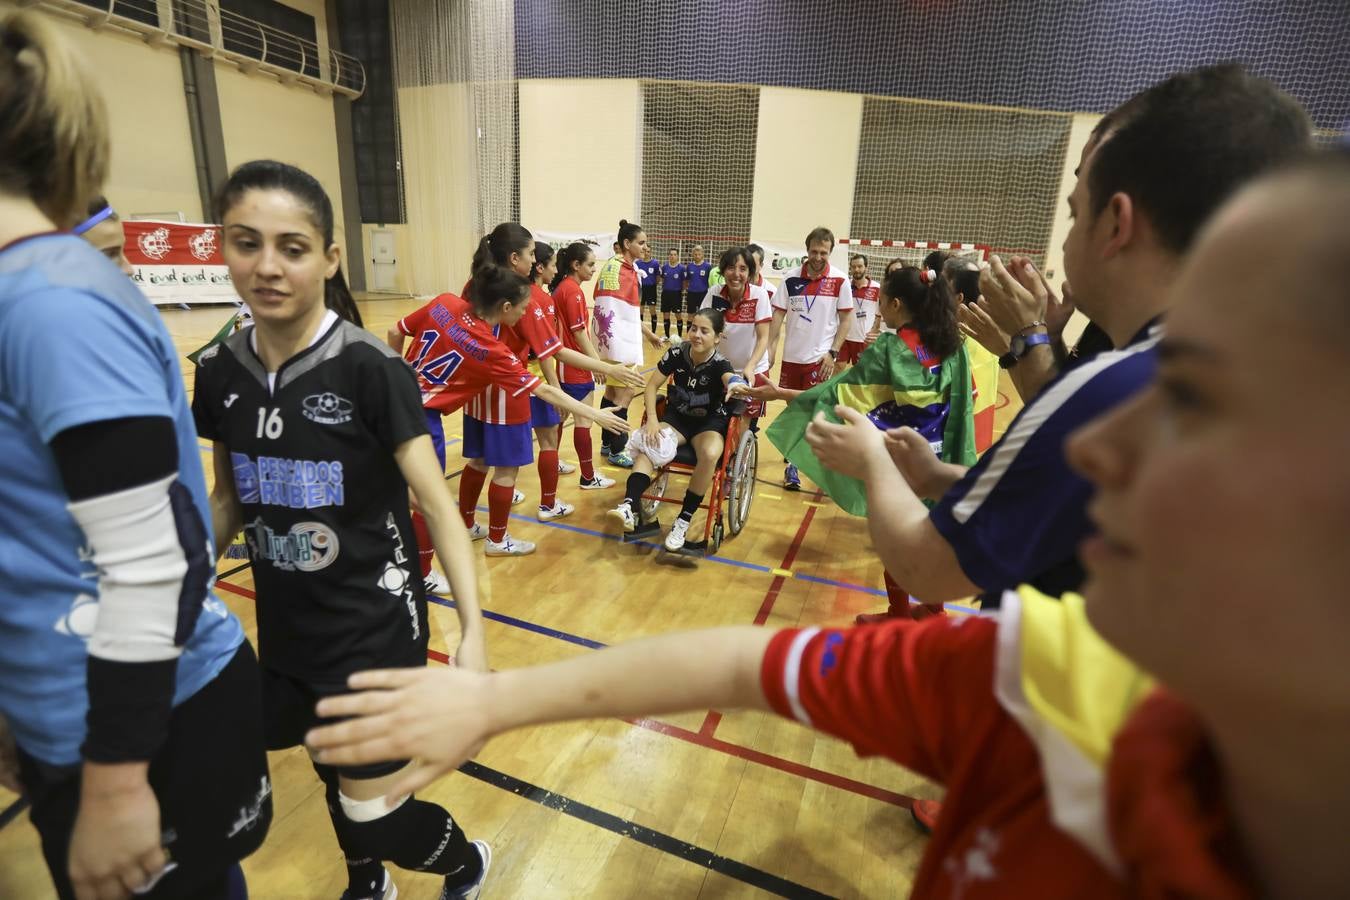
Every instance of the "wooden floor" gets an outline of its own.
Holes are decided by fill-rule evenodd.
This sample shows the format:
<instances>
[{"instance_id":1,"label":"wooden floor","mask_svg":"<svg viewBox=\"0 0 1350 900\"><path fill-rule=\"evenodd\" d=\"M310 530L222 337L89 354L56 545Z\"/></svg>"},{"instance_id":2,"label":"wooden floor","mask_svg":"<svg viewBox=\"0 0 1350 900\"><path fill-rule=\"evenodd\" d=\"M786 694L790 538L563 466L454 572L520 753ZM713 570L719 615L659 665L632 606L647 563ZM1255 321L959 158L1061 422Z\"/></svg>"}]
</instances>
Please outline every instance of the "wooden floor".
<instances>
[{"instance_id":1,"label":"wooden floor","mask_svg":"<svg viewBox=\"0 0 1350 900\"><path fill-rule=\"evenodd\" d=\"M834 896L876 898L906 896L925 841L909 820L909 799L940 796L937 787L885 761L857 759L849 746L766 714L703 712L635 722L608 720L524 730L493 740L470 767L433 785L421 796L447 805L470 837L490 841L495 856L485 898ZM673 630L727 624L759 623L772 627L849 624L858 613L885 607L881 571L862 519L847 515L808 489L795 495L780 489L781 456L762 438L758 490L746 531L724 543L717 557L687 569L655 564L651 552L619 544L603 515L621 496L624 473L601 467L619 485L607 492L580 492L573 476L562 476L559 496L578 506L572 517L543 525L533 519L539 486L534 468L522 469L520 485L529 498L515 510L510 531L540 547L533 557L478 560L491 665L502 669L558 659L608 644ZM253 898L337 898L345 887L345 871L316 779L302 749L271 754L276 816L264 847L244 863ZM13 795L0 791L0 898L35 900L54 896L26 813ZM222 308L163 312L169 328L184 354L206 342L227 316ZM218 592L255 636L251 571L229 559L221 561ZM432 665L443 665L457 638L456 613L443 602L431 604ZM381 336L388 324L418 305L413 299L362 302L367 327ZM395 871L401 899L436 898L438 877ZM998 424L1000 432L1017 407L1016 394L1004 385ZM450 486L464 461L449 447ZM446 419L448 441L459 437L459 415ZM561 456L575 462L568 435ZM201 443L209 474L209 443Z\"/></svg>"}]
</instances>

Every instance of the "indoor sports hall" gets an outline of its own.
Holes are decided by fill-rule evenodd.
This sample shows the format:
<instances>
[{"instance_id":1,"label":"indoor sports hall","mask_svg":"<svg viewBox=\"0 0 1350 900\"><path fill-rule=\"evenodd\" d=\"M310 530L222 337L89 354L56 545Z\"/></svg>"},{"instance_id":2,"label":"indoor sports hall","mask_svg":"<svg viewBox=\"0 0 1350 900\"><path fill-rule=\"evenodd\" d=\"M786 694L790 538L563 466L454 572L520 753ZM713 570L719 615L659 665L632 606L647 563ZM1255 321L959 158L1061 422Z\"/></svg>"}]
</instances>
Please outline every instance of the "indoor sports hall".
<instances>
[{"instance_id":1,"label":"indoor sports hall","mask_svg":"<svg viewBox=\"0 0 1350 900\"><path fill-rule=\"evenodd\" d=\"M107 107L112 164L102 193L123 227L125 266L172 336L189 405L194 397L197 353L252 324L230 279L212 197L241 163L272 158L311 173L332 201L334 239L364 327L381 345L430 300L472 283L475 248L498 223L519 223L555 252L579 240L592 248L597 268L623 249L621 223L640 223L652 264L709 260L714 287L721 255L752 243L761 247L760 279L781 290L809 265L808 232L829 228L828 266L860 284L884 285L897 259L929 285L946 271L1017 265L1036 273L1066 317L1065 246L1075 222L1068 202L1110 110L1174 74L1232 60L1273 83L1307 110L1315 145L1333 147L1350 118L1350 8L1338 0L1285 4L1168 0L1017 3L664 0L0 0L0 17L21 8L42 18L95 75ZM501 735L416 796L447 807L466 835L492 845L484 898L909 897L930 839L911 809L944 798L943 787L880 756L860 756L849 743L768 712L711 708L646 717L611 717L527 727ZM556 498L568 511L542 518L539 467L521 464L506 530L533 552L494 556L471 544L489 666L500 671L585 656L636 639L717 626L851 630L860 615L884 613L894 598L866 511L850 511L805 468L794 484L774 425L788 403L775 398L755 425L733 412L726 453L678 551L665 546L693 465L660 474L641 493L647 527L627 535L612 515L631 472L594 438L594 472L609 487L581 490L572 421L562 424ZM321 783L303 746L268 753L271 830L242 866L252 898L353 898ZM967 436L976 457L996 449L1025 404L1010 371L1018 355L970 351ZM0 786L0 900L56 898L26 797ZM239 534L217 561L214 593L257 645L256 541ZM427 587L428 667L453 667L461 621L440 557ZM638 319L653 332L634 368L645 379L695 325L642 305ZM992 875L997 839L983 835L944 862L956 895ZM466 467L464 415L443 416L446 486L456 498ZM442 875L388 867L403 900L442 897ZM993 614L975 593L944 603L949 622ZM63 634L92 634L94 597L62 619ZM1296 269L1321 263L1296 257L1248 259L1250 266ZM1069 348L1090 325L1080 309L1061 330ZM214 482L212 440L197 438L208 489ZM489 489L483 489L474 520L489 524ZM363 491L360 471L346 472L347 495ZM783 351L772 346L769 378L778 380ZM642 426L641 389L628 423ZM598 279L579 285L593 303ZM899 600L922 613L924 596Z\"/></svg>"}]
</instances>

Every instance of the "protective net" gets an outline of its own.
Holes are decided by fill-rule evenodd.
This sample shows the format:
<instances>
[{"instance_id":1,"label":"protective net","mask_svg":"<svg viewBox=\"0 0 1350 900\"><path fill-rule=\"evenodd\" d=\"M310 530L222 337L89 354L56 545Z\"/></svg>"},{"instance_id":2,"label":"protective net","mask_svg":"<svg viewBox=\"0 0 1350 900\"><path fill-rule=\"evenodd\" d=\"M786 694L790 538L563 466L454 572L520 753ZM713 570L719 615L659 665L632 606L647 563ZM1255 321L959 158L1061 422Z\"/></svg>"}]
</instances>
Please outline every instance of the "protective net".
<instances>
[{"instance_id":1,"label":"protective net","mask_svg":"<svg viewBox=\"0 0 1350 900\"><path fill-rule=\"evenodd\" d=\"M826 177L828 196L803 189L803 216L856 240L962 242L1029 256L1052 267L1067 224L1063 211L1080 148L1099 115L1171 73L1234 59L1295 95L1310 112L1324 142L1350 120L1350 5L1341 0L1312 0L1299 4L1159 4L1154 0L1123 0L1110 4L1006 4L995 10L975 0L935 4L855 4L837 0L779 0L770 4L612 0L427 1L393 3L409 224L442 216L435 227L415 238L464 251L464 241L444 241L447 210L472 206L453 220L466 236L518 211L515 77L583 83L625 80L640 97L638 103L604 108L607 147L623 145L625 170L587 170L576 155L556 165L557 177L589 177L598 192L625 191L620 214L643 222L658 254L674 245L686 259L696 242L713 258L728 244L772 236L778 243L807 229L780 227L782 205L764 201ZM594 129L600 108L580 120L561 109L529 127L535 135ZM574 232L586 216L551 210L524 224L537 231ZM824 142L841 162L824 172L812 171L795 149ZM552 177L548 148L524 147L542 182ZM819 116L799 114L784 91L814 97ZM597 234L614 228L610 210L588 229Z\"/></svg>"},{"instance_id":2,"label":"protective net","mask_svg":"<svg viewBox=\"0 0 1350 900\"><path fill-rule=\"evenodd\" d=\"M398 99L400 143L408 228L404 263L409 267L409 283L415 293L428 294L457 289L468 277L470 259L480 237L496 224L518 218L516 164L517 127L513 4L508 0L421 0L415 3L391 3L394 74Z\"/></svg>"}]
</instances>

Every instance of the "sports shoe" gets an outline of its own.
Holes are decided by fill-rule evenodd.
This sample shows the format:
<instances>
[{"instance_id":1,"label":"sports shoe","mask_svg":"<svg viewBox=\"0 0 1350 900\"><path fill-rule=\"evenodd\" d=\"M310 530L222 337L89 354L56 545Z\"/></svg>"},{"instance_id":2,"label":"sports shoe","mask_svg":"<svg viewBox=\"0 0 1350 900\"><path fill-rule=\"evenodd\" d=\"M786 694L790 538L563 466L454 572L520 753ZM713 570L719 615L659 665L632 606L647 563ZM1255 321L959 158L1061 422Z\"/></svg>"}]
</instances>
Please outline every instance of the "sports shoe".
<instances>
[{"instance_id":1,"label":"sports shoe","mask_svg":"<svg viewBox=\"0 0 1350 900\"><path fill-rule=\"evenodd\" d=\"M526 499L526 495L519 489L514 490L511 505L514 506L520 504Z\"/></svg>"},{"instance_id":2,"label":"sports shoe","mask_svg":"<svg viewBox=\"0 0 1350 900\"><path fill-rule=\"evenodd\" d=\"M471 541L478 541L487 538L488 534L488 529L476 521L468 530Z\"/></svg>"},{"instance_id":3,"label":"sports shoe","mask_svg":"<svg viewBox=\"0 0 1350 900\"><path fill-rule=\"evenodd\" d=\"M371 884L372 892L368 893L356 893L349 887L341 896L340 900L396 900L398 891L388 870L382 868L382 881L379 886Z\"/></svg>"},{"instance_id":4,"label":"sports shoe","mask_svg":"<svg viewBox=\"0 0 1350 900\"><path fill-rule=\"evenodd\" d=\"M424 583L426 593L444 596L449 596L451 591L449 583L445 576L433 568L425 578Z\"/></svg>"},{"instance_id":5,"label":"sports shoe","mask_svg":"<svg viewBox=\"0 0 1350 900\"><path fill-rule=\"evenodd\" d=\"M799 471L795 465L788 463L785 468L783 483L783 489L790 491L799 491L801 487Z\"/></svg>"},{"instance_id":6,"label":"sports shoe","mask_svg":"<svg viewBox=\"0 0 1350 900\"><path fill-rule=\"evenodd\" d=\"M636 528L636 520L632 505L625 501L607 512L607 516L612 520L619 522L622 526L624 532L633 532Z\"/></svg>"},{"instance_id":7,"label":"sports shoe","mask_svg":"<svg viewBox=\"0 0 1350 900\"><path fill-rule=\"evenodd\" d=\"M560 475L565 475L574 473L577 467L565 461L560 458L558 462L558 471Z\"/></svg>"},{"instance_id":8,"label":"sports shoe","mask_svg":"<svg viewBox=\"0 0 1350 900\"><path fill-rule=\"evenodd\" d=\"M911 807L911 815L915 823L924 834L930 834L936 825L942 805L940 801L921 799L915 799Z\"/></svg>"},{"instance_id":9,"label":"sports shoe","mask_svg":"<svg viewBox=\"0 0 1350 900\"><path fill-rule=\"evenodd\" d=\"M685 545L687 532L690 522L682 517L677 517L673 523L664 541L664 546L667 551L674 552L680 550Z\"/></svg>"},{"instance_id":10,"label":"sports shoe","mask_svg":"<svg viewBox=\"0 0 1350 900\"><path fill-rule=\"evenodd\" d=\"M625 450L616 454L610 453L606 454L608 460L611 464L621 468L631 468L635 465L632 457L627 454Z\"/></svg>"},{"instance_id":11,"label":"sports shoe","mask_svg":"<svg viewBox=\"0 0 1350 900\"><path fill-rule=\"evenodd\" d=\"M491 848L485 841L475 840L470 843L478 851L482 861L482 868L479 877L469 885L457 888L451 888L447 883L439 896L440 900L478 900L489 870L492 857Z\"/></svg>"},{"instance_id":12,"label":"sports shoe","mask_svg":"<svg viewBox=\"0 0 1350 900\"><path fill-rule=\"evenodd\" d=\"M579 486L581 490L600 490L615 486L615 480L604 476L597 473L592 479L588 480L583 478L579 480Z\"/></svg>"},{"instance_id":13,"label":"sports shoe","mask_svg":"<svg viewBox=\"0 0 1350 900\"><path fill-rule=\"evenodd\" d=\"M485 545L485 555L492 557L522 556L531 554L535 552L536 546L533 542L515 539L508 533L501 542L496 542L488 538Z\"/></svg>"},{"instance_id":14,"label":"sports shoe","mask_svg":"<svg viewBox=\"0 0 1350 900\"><path fill-rule=\"evenodd\" d=\"M559 500L555 502L552 508L545 507L541 505L538 512L538 519L542 522L564 517L575 511L575 506Z\"/></svg>"},{"instance_id":15,"label":"sports shoe","mask_svg":"<svg viewBox=\"0 0 1350 900\"><path fill-rule=\"evenodd\" d=\"M866 613L858 614L855 618L855 625L864 625L883 624L889 622L906 620L910 617L906 615L893 615L889 611L878 613Z\"/></svg>"}]
</instances>

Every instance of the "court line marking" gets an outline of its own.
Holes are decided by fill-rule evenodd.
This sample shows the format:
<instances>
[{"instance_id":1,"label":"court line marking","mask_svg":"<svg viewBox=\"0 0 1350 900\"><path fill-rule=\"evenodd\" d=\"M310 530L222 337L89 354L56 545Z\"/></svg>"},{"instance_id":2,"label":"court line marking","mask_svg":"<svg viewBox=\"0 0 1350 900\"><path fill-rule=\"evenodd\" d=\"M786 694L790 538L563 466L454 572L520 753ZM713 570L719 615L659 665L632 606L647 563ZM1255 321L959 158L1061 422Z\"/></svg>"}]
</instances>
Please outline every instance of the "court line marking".
<instances>
[{"instance_id":1,"label":"court line marking","mask_svg":"<svg viewBox=\"0 0 1350 900\"><path fill-rule=\"evenodd\" d=\"M907 809L912 803L913 798L843 776L808 766L653 719L623 719L629 724L748 761ZM558 631L488 610L481 610L484 617L594 649L603 649L607 644ZM256 599L256 593L250 589L222 581L217 586L228 592L250 599ZM442 651L428 648L427 655L432 660L448 664L450 656ZM453 600L429 594L427 600L442 606L456 608Z\"/></svg>"},{"instance_id":2,"label":"court line marking","mask_svg":"<svg viewBox=\"0 0 1350 900\"><path fill-rule=\"evenodd\" d=\"M28 808L29 804L28 800L21 796L2 812L0 812L0 829L2 829L22 814Z\"/></svg>"},{"instance_id":3,"label":"court line marking","mask_svg":"<svg viewBox=\"0 0 1350 900\"><path fill-rule=\"evenodd\" d=\"M750 885L776 896L794 898L826 898L830 896L777 875L684 841L673 836L616 816L566 796L469 760L458 768L461 773L562 814L603 829L621 837L631 839L643 845Z\"/></svg>"},{"instance_id":4,"label":"court line marking","mask_svg":"<svg viewBox=\"0 0 1350 900\"><path fill-rule=\"evenodd\" d=\"M798 580L878 597L887 597L884 590L793 571L792 577ZM541 522L536 518L511 512L510 518L535 525L563 530L611 541L622 542L618 536L557 521ZM715 563L753 570L766 574L774 574L774 569L768 566L719 556L707 556L703 560ZM947 602L946 609L974 615L980 614L980 609ZM631 545L658 549L660 545L639 541ZM462 473L462 469L445 475L447 482ZM480 505L476 510L486 513L488 508ZM199 444L200 449L209 450L209 446L203 447Z\"/></svg>"}]
</instances>

